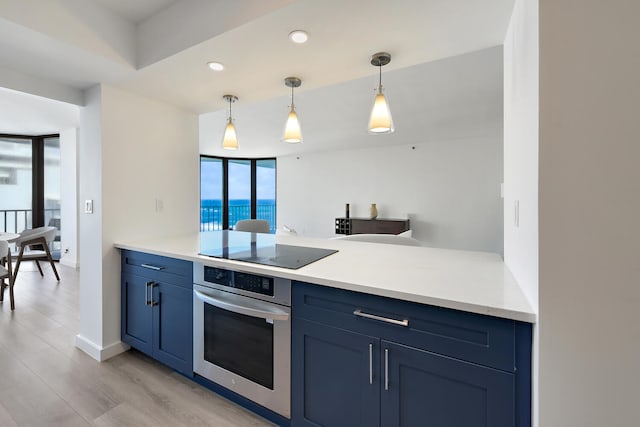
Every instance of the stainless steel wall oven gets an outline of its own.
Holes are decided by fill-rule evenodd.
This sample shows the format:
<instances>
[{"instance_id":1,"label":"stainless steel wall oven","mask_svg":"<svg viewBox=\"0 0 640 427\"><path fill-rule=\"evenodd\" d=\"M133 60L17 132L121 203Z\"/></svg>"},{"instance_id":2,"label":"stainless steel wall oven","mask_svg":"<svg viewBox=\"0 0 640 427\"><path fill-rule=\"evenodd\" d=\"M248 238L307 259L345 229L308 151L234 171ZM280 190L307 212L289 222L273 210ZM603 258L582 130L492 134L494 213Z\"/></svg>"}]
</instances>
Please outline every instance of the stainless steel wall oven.
<instances>
[{"instance_id":1,"label":"stainless steel wall oven","mask_svg":"<svg viewBox=\"0 0 640 427\"><path fill-rule=\"evenodd\" d=\"M194 263L194 372L283 416L290 418L291 306L291 280L222 269Z\"/></svg>"}]
</instances>

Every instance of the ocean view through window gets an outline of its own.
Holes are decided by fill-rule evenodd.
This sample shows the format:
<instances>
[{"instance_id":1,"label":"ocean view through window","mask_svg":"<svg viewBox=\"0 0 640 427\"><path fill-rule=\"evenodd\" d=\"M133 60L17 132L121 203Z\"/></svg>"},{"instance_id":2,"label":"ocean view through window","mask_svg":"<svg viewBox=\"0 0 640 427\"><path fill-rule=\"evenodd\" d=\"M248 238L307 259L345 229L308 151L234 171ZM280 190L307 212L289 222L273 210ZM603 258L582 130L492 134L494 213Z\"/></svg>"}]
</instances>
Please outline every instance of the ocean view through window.
<instances>
[{"instance_id":1,"label":"ocean view through window","mask_svg":"<svg viewBox=\"0 0 640 427\"><path fill-rule=\"evenodd\" d=\"M206 156L200 156L200 190L201 194L200 223L200 231L208 231L234 229L235 225L239 220L254 218L267 220L270 225L270 232L275 234L276 224L276 159L234 159Z\"/></svg>"}]
</instances>

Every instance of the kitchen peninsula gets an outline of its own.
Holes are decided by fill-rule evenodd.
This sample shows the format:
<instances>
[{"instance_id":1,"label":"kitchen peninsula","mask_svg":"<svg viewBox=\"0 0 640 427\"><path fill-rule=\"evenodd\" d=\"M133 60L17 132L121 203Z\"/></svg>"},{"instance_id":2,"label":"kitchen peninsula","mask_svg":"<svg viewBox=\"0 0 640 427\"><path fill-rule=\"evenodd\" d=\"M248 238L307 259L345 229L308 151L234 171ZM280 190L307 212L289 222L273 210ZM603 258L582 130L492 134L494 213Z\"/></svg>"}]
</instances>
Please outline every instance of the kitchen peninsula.
<instances>
[{"instance_id":1,"label":"kitchen peninsula","mask_svg":"<svg viewBox=\"0 0 640 427\"><path fill-rule=\"evenodd\" d=\"M314 247L339 250L335 254L297 270L260 265L198 255L200 250L200 233L187 236L132 242L118 242L114 245L119 248L201 263L208 265L259 274L267 274L294 280L426 304L527 322L535 322L535 314L515 280L498 254L423 247L415 247L287 236L276 236L278 243L296 246Z\"/></svg>"},{"instance_id":2,"label":"kitchen peninsula","mask_svg":"<svg viewBox=\"0 0 640 427\"><path fill-rule=\"evenodd\" d=\"M537 319L523 294L498 254L273 235L276 244L338 251L298 269L291 269L201 255L201 241L222 232L116 244L123 252L123 340L217 392L282 425L398 425L400 418L409 425L418 425L425 416L448 421L448 425L530 426L531 325ZM263 395L239 392L230 385L244 380L232 365L229 383L207 379L195 368L199 359L216 358L204 349L209 332L204 331L205 343L201 339L203 319L221 314L220 306L255 322L255 313L265 303L258 301L249 308L237 308L240 297L218 303L214 296L228 293L201 287L209 281L245 289L274 289L286 282L291 292L261 321L235 329L272 328L273 344L268 356L251 353L255 359L271 357L275 372L282 358L291 359L279 372L286 371L286 384L276 384L283 375L278 373L256 380L267 393ZM170 303L172 298L182 301L166 310L179 318L167 321L177 340L174 351L160 348L155 353L128 330L130 315ZM150 335L163 338L165 347L170 340L160 324L149 328ZM272 404L272 399L285 396L286 406ZM246 236L250 233L229 232L231 237ZM175 288L162 282L173 280L179 284ZM130 303L138 298L137 308ZM275 337L286 334L285 341Z\"/></svg>"}]
</instances>

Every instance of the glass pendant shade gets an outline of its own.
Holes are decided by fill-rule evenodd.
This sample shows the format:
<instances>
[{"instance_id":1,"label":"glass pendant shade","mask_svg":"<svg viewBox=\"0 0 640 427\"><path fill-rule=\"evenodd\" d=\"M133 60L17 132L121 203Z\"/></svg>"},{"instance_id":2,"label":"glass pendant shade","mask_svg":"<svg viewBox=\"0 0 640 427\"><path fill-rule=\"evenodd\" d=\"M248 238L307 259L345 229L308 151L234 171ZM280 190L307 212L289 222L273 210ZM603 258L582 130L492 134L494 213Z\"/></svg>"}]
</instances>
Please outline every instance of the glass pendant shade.
<instances>
[{"instance_id":1,"label":"glass pendant shade","mask_svg":"<svg viewBox=\"0 0 640 427\"><path fill-rule=\"evenodd\" d=\"M370 134L377 134L392 133L394 130L394 125L389 105L382 91L381 85L378 89L371 112L369 121L368 130Z\"/></svg>"},{"instance_id":2,"label":"glass pendant shade","mask_svg":"<svg viewBox=\"0 0 640 427\"><path fill-rule=\"evenodd\" d=\"M238 150L238 141L236 131L233 122L231 107L232 103L238 100L237 96L228 94L223 96L223 99L229 103L229 113L228 120L223 136L222 145L223 149L230 150Z\"/></svg>"},{"instance_id":3,"label":"glass pendant shade","mask_svg":"<svg viewBox=\"0 0 640 427\"><path fill-rule=\"evenodd\" d=\"M287 119L284 132L283 141L290 143L302 143L302 136L301 129L297 114L294 108L292 107Z\"/></svg>"},{"instance_id":4,"label":"glass pendant shade","mask_svg":"<svg viewBox=\"0 0 640 427\"><path fill-rule=\"evenodd\" d=\"M371 56L371 65L378 67L379 75L378 87L373 106L371 110L368 127L368 133L373 135L386 134L394 132L394 125L389 106L386 98L383 93L382 78L381 72L382 67L390 63L391 59L391 54L384 52L379 52Z\"/></svg>"},{"instance_id":5,"label":"glass pendant shade","mask_svg":"<svg viewBox=\"0 0 640 427\"><path fill-rule=\"evenodd\" d=\"M302 80L296 77L287 77L284 81L286 86L291 88L291 109L286 122L282 141L293 144L298 143L302 143L302 136L300 123L295 109L294 98L294 88L301 86Z\"/></svg>"},{"instance_id":6,"label":"glass pendant shade","mask_svg":"<svg viewBox=\"0 0 640 427\"><path fill-rule=\"evenodd\" d=\"M229 118L227 125L224 132L222 145L224 149L231 150L238 150L238 143L236 131L231 118Z\"/></svg>"}]
</instances>

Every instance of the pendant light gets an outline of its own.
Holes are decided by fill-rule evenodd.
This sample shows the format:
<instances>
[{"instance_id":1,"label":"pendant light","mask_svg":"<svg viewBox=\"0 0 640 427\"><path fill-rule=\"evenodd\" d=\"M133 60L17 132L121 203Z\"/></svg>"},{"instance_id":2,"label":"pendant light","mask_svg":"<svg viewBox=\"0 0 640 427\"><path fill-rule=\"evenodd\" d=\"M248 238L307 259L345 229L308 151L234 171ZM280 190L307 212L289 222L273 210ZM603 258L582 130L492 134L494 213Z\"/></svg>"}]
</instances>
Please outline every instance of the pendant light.
<instances>
[{"instance_id":1,"label":"pendant light","mask_svg":"<svg viewBox=\"0 0 640 427\"><path fill-rule=\"evenodd\" d=\"M394 126L388 102L383 93L383 87L381 83L381 67L390 63L391 58L390 54L383 52L375 53L371 58L371 64L379 68L379 84L370 116L368 130L369 134L382 134L394 132Z\"/></svg>"},{"instance_id":2,"label":"pendant light","mask_svg":"<svg viewBox=\"0 0 640 427\"><path fill-rule=\"evenodd\" d=\"M233 122L232 117L231 104L239 99L237 96L227 94L223 96L223 99L229 103L229 116L227 124L225 130L222 143L222 148L229 150L238 150L238 143L237 136Z\"/></svg>"},{"instance_id":3,"label":"pendant light","mask_svg":"<svg viewBox=\"0 0 640 427\"><path fill-rule=\"evenodd\" d=\"M295 111L294 98L294 88L301 86L301 79L294 77L287 77L284 81L286 86L291 88L291 107L285 127L284 134L282 140L289 143L303 143L301 129L297 114Z\"/></svg>"}]
</instances>

